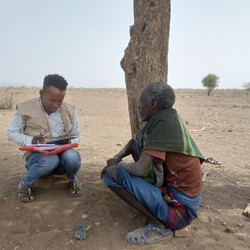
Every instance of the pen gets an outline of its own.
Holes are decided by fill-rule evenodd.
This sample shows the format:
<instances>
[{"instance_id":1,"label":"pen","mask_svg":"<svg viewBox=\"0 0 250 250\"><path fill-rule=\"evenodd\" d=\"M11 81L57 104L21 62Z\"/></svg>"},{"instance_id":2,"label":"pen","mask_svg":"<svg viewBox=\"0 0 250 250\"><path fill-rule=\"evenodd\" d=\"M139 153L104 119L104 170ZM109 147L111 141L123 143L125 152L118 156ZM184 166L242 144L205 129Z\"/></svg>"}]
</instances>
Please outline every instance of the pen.
<instances>
[{"instance_id":1,"label":"pen","mask_svg":"<svg viewBox=\"0 0 250 250\"><path fill-rule=\"evenodd\" d=\"M38 136L43 136L45 134L43 132L45 131L43 129L39 129L41 130L39 131Z\"/></svg>"},{"instance_id":2,"label":"pen","mask_svg":"<svg viewBox=\"0 0 250 250\"><path fill-rule=\"evenodd\" d=\"M41 129L38 134L38 136L43 136L44 135L42 129ZM37 142L39 145L40 142L38 138Z\"/></svg>"}]
</instances>

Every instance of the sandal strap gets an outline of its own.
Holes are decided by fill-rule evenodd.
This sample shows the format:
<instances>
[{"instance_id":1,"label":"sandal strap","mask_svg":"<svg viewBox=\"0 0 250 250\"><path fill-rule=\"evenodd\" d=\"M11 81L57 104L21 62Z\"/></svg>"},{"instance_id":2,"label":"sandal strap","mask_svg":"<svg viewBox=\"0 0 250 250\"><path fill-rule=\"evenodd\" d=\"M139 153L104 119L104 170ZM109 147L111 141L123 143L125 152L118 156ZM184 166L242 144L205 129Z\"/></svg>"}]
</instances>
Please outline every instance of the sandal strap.
<instances>
[{"instance_id":1,"label":"sandal strap","mask_svg":"<svg viewBox=\"0 0 250 250\"><path fill-rule=\"evenodd\" d=\"M77 191L78 187L82 186L81 185L78 181L69 181L69 188L75 191Z\"/></svg>"},{"instance_id":2,"label":"sandal strap","mask_svg":"<svg viewBox=\"0 0 250 250\"><path fill-rule=\"evenodd\" d=\"M24 193L29 195L29 197L32 193L32 188L26 185L21 182L20 181L18 188L18 193Z\"/></svg>"},{"instance_id":3,"label":"sandal strap","mask_svg":"<svg viewBox=\"0 0 250 250\"><path fill-rule=\"evenodd\" d=\"M69 184L69 191L71 196L79 196L83 193L83 189L80 182L76 181L70 181Z\"/></svg>"},{"instance_id":4,"label":"sandal strap","mask_svg":"<svg viewBox=\"0 0 250 250\"><path fill-rule=\"evenodd\" d=\"M28 203L34 201L34 198L32 188L26 185L21 182L20 182L18 186L18 199L23 202Z\"/></svg>"}]
</instances>

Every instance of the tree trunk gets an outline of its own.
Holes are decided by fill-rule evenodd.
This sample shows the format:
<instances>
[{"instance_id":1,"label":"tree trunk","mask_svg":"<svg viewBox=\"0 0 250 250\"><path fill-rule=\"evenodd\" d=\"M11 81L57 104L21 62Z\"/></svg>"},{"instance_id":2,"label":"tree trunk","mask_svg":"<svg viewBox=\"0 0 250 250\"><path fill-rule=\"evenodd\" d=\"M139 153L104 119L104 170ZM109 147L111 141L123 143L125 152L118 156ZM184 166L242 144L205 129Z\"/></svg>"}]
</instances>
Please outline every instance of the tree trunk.
<instances>
[{"instance_id":1,"label":"tree trunk","mask_svg":"<svg viewBox=\"0 0 250 250\"><path fill-rule=\"evenodd\" d=\"M208 88L208 95L209 97L212 90L212 89L211 85L212 87L211 83L209 83Z\"/></svg>"},{"instance_id":2,"label":"tree trunk","mask_svg":"<svg viewBox=\"0 0 250 250\"><path fill-rule=\"evenodd\" d=\"M141 128L141 123L139 119L137 106L138 106L140 91L146 86L154 82L167 82L168 64L168 49L170 20L170 0L134 0L134 25L130 27L130 41L121 62L121 66L125 73L125 78L128 100L128 104L132 135Z\"/></svg>"}]
</instances>

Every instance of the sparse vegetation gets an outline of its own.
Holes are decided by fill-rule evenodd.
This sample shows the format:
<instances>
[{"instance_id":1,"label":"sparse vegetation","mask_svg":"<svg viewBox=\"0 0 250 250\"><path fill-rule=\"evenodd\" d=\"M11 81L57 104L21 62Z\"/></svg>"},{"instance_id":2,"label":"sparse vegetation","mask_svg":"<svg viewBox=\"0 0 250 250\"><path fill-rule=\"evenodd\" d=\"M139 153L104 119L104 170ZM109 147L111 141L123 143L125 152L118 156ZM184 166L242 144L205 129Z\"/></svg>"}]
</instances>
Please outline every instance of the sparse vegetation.
<instances>
[{"instance_id":1,"label":"sparse vegetation","mask_svg":"<svg viewBox=\"0 0 250 250\"><path fill-rule=\"evenodd\" d=\"M214 74L209 74L202 79L202 83L204 87L208 88L208 95L209 97L214 88L218 87L218 80L221 78Z\"/></svg>"},{"instance_id":2,"label":"sparse vegetation","mask_svg":"<svg viewBox=\"0 0 250 250\"><path fill-rule=\"evenodd\" d=\"M0 98L0 109L4 110L8 110L12 109L13 103L13 94L8 95L10 96L4 96Z\"/></svg>"},{"instance_id":3,"label":"sparse vegetation","mask_svg":"<svg viewBox=\"0 0 250 250\"><path fill-rule=\"evenodd\" d=\"M241 86L247 90L247 95L250 91L250 82L246 82L248 83L245 83Z\"/></svg>"}]
</instances>

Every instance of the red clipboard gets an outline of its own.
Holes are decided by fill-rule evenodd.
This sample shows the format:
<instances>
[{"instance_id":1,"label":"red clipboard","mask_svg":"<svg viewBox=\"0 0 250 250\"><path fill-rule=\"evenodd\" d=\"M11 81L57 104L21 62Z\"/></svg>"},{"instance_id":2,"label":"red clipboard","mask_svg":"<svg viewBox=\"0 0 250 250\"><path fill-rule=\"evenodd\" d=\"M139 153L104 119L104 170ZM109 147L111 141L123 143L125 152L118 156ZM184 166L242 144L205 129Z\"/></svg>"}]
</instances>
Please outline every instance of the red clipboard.
<instances>
[{"instance_id":1,"label":"red clipboard","mask_svg":"<svg viewBox=\"0 0 250 250\"><path fill-rule=\"evenodd\" d=\"M69 148L74 148L78 147L78 143L69 143L71 144L59 145L54 145L48 144L36 145L22 146L18 148L23 151L38 152L50 155L51 154L57 154L66 150L71 149Z\"/></svg>"}]
</instances>

